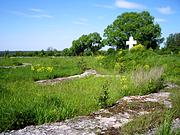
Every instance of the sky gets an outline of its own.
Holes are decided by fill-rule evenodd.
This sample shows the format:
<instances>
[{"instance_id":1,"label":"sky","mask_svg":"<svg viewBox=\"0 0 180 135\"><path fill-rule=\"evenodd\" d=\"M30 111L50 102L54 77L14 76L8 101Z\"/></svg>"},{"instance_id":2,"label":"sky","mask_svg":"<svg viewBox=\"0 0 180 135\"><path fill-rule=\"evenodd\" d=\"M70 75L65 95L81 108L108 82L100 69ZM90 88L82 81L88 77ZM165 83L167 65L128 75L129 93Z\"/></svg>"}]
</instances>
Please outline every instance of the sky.
<instances>
[{"instance_id":1,"label":"sky","mask_svg":"<svg viewBox=\"0 0 180 135\"><path fill-rule=\"evenodd\" d=\"M111 24L116 18L118 16L125 12L140 12L145 10L150 12L151 15L155 17L155 23L159 23L162 30L162 36L166 38L169 34L174 33L180 33L180 0L0 0L0 51L8 50L11 51L20 51L47 50L48 46L58 50L62 50L71 46L73 40L78 39L81 35L96 32L100 33L103 37L103 32L106 27Z\"/></svg>"}]
</instances>

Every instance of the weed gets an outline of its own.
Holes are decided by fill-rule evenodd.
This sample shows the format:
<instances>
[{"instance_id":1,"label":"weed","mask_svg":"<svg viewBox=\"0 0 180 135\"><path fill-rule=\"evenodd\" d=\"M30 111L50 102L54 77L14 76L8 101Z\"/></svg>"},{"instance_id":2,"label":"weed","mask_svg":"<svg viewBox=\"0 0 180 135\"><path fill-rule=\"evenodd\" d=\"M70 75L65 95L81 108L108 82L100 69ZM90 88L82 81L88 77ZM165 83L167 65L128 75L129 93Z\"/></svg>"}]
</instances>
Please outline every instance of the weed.
<instances>
[{"instance_id":1,"label":"weed","mask_svg":"<svg viewBox=\"0 0 180 135\"><path fill-rule=\"evenodd\" d=\"M174 118L179 117L180 115L180 106L179 108L180 102L180 89L179 88L175 88L171 90L172 94L171 95L172 107L173 105Z\"/></svg>"},{"instance_id":2,"label":"weed","mask_svg":"<svg viewBox=\"0 0 180 135\"><path fill-rule=\"evenodd\" d=\"M100 95L98 99L98 103L101 108L107 108L108 106L108 101L110 97L109 98L108 86L109 88L109 83L107 82L103 85L102 90L103 88L103 93Z\"/></svg>"},{"instance_id":3,"label":"weed","mask_svg":"<svg viewBox=\"0 0 180 135\"><path fill-rule=\"evenodd\" d=\"M139 69L132 72L132 80L134 81L134 85L136 86L144 84L151 81L149 80L152 80L152 82L157 80L160 78L161 78L162 75L164 71L162 67L155 67L147 71L142 68Z\"/></svg>"},{"instance_id":4,"label":"weed","mask_svg":"<svg viewBox=\"0 0 180 135\"><path fill-rule=\"evenodd\" d=\"M119 131L121 133L119 134L130 135L137 134L141 134L148 131L150 129L157 127L163 120L163 115L165 112L160 111L156 111L150 114L146 114L142 116L138 117L134 119L130 122L126 124L122 127L121 127Z\"/></svg>"},{"instance_id":5,"label":"weed","mask_svg":"<svg viewBox=\"0 0 180 135\"><path fill-rule=\"evenodd\" d=\"M87 65L83 58L80 58L80 59L77 64L78 66L81 70L81 71L85 71L87 68L88 70Z\"/></svg>"}]
</instances>

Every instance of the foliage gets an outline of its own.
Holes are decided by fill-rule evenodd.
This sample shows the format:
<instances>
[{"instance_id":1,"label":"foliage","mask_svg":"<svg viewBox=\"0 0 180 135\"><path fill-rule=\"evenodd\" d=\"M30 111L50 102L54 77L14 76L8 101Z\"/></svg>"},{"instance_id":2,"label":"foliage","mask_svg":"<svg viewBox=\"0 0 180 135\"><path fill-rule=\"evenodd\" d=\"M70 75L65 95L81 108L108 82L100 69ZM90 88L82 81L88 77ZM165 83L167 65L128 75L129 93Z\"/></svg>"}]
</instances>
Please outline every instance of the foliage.
<instances>
[{"instance_id":1,"label":"foliage","mask_svg":"<svg viewBox=\"0 0 180 135\"><path fill-rule=\"evenodd\" d=\"M67 48L65 48L62 52L62 56L70 56L71 54L71 50Z\"/></svg>"},{"instance_id":2,"label":"foliage","mask_svg":"<svg viewBox=\"0 0 180 135\"><path fill-rule=\"evenodd\" d=\"M19 61L19 60L15 58L11 59L12 58L4 57L6 58L2 58L0 64L2 66L18 66L23 65L23 63Z\"/></svg>"},{"instance_id":3,"label":"foliage","mask_svg":"<svg viewBox=\"0 0 180 135\"><path fill-rule=\"evenodd\" d=\"M6 58L8 58L10 55L8 50L5 50L4 54L2 55Z\"/></svg>"},{"instance_id":4,"label":"foliage","mask_svg":"<svg viewBox=\"0 0 180 135\"><path fill-rule=\"evenodd\" d=\"M169 52L179 53L180 51L180 33L176 33L174 34L170 34L167 38L165 43L165 47L163 51L165 51L165 50Z\"/></svg>"},{"instance_id":5,"label":"foliage","mask_svg":"<svg viewBox=\"0 0 180 135\"><path fill-rule=\"evenodd\" d=\"M98 51L98 50L102 48L101 39L102 39L99 33L95 32L93 33L88 34L90 35L83 35L78 39L73 41L72 43L72 47L70 49L72 53L72 55L83 55L83 53L89 54L88 53L92 52L92 54L93 54Z\"/></svg>"},{"instance_id":6,"label":"foliage","mask_svg":"<svg viewBox=\"0 0 180 135\"><path fill-rule=\"evenodd\" d=\"M179 88L173 88L167 91L171 93L172 108L170 109L165 108L167 107L160 107L165 105L160 104L158 105L159 104L154 105L157 107L155 109L153 105L156 104L154 102L152 105L147 105L152 108L153 108L153 112L152 113L143 115L136 118L126 124L119 129L119 134L143 134L150 130L155 128L157 129L155 134L158 135L179 135L180 131L177 129L173 129L172 126L172 120L178 118L180 115L180 107L179 109L180 97L179 99L180 93ZM133 107L134 105L136 103L133 103Z\"/></svg>"},{"instance_id":7,"label":"foliage","mask_svg":"<svg viewBox=\"0 0 180 135\"><path fill-rule=\"evenodd\" d=\"M129 50L132 52L139 52L137 51L141 52L145 50L144 46L140 44L136 45Z\"/></svg>"},{"instance_id":8,"label":"foliage","mask_svg":"<svg viewBox=\"0 0 180 135\"><path fill-rule=\"evenodd\" d=\"M119 129L119 134L127 135L140 134L141 134L148 131L149 129L156 128L159 124L159 123L163 121L163 116L165 112L166 111L159 110L155 110L157 111L150 113L152 114L146 114L133 119L132 121L127 123L128 124L123 125L121 129ZM156 106L158 106L157 104Z\"/></svg>"},{"instance_id":9,"label":"foliage","mask_svg":"<svg viewBox=\"0 0 180 135\"><path fill-rule=\"evenodd\" d=\"M106 38L104 41L105 45L114 46L116 46L117 49L121 48L123 49L127 48L126 43L126 42L128 39L128 37L132 35L138 42L139 43L145 46L145 48L150 48L150 47L154 49L158 47L159 43L160 43L164 40L161 38L160 39L161 34L161 30L159 24L155 24L154 21L154 17L150 15L151 14L147 11L144 11L139 13L135 12L128 12L121 14L123 15L118 16L116 20L104 30L104 37Z\"/></svg>"},{"instance_id":10,"label":"foliage","mask_svg":"<svg viewBox=\"0 0 180 135\"><path fill-rule=\"evenodd\" d=\"M173 117L175 118L180 116L180 106L179 108L180 101L180 89L179 88L175 88L171 90L172 94L171 93L171 98L173 109L173 114L174 116Z\"/></svg>"},{"instance_id":11,"label":"foliage","mask_svg":"<svg viewBox=\"0 0 180 135\"><path fill-rule=\"evenodd\" d=\"M114 68L117 72L118 70L118 73L122 73L125 72L126 69L124 61L126 59L124 58L125 52L122 50L118 50L116 57L116 62Z\"/></svg>"},{"instance_id":12,"label":"foliage","mask_svg":"<svg viewBox=\"0 0 180 135\"><path fill-rule=\"evenodd\" d=\"M35 72L50 72L50 74L53 70L53 67L47 66L49 67L40 66L42 65L38 64L34 66L31 66L31 70Z\"/></svg>"},{"instance_id":13,"label":"foliage","mask_svg":"<svg viewBox=\"0 0 180 135\"><path fill-rule=\"evenodd\" d=\"M17 62L24 63L32 63L33 66L40 64L40 67L53 67L52 72L38 72L32 71L30 66L19 68L14 68L6 69L0 68L0 90L1 94L0 103L1 108L0 109L0 131L3 131L25 126L32 123L39 124L48 122L59 121L81 115L86 115L100 108L101 106L97 104L99 97L105 101L102 106L111 105L124 96L133 95L138 95L153 92L160 88L163 81L161 77L167 81L171 81L178 82L179 78L179 56L174 55L170 56L158 55L154 52L147 50L140 52L131 52L123 50L116 51L118 52L107 56L73 57L60 57L50 58L46 57L36 58L0 58L0 65L10 65L10 61L15 59ZM91 68L96 70L101 74L108 74L113 75L106 77L97 77L91 76L86 78L62 82L54 85L40 85L34 82L33 78L40 79L47 79L51 76L61 77L73 75L82 73L82 69L86 68ZM112 76L118 72L114 70L115 64L121 62L126 66L121 74L120 72L120 77ZM133 79L131 75L136 75L140 78L145 78L138 81ZM102 88L107 82L112 82L108 85L106 93L106 87ZM136 81L139 85L134 85ZM13 121L16 126L12 126ZM16 117L20 117L18 121Z\"/></svg>"},{"instance_id":14,"label":"foliage","mask_svg":"<svg viewBox=\"0 0 180 135\"><path fill-rule=\"evenodd\" d=\"M34 112L33 109L32 109L27 108L23 110L19 112L20 111L15 111L14 113L15 117L14 115L15 119L14 118L13 122L10 128L14 129L18 129L23 128L26 126L33 125L37 124L36 117Z\"/></svg>"},{"instance_id":15,"label":"foliage","mask_svg":"<svg viewBox=\"0 0 180 135\"><path fill-rule=\"evenodd\" d=\"M83 73L87 68L88 70L87 64L83 58L79 58L79 60L77 64L78 66L81 70Z\"/></svg>"},{"instance_id":16,"label":"foliage","mask_svg":"<svg viewBox=\"0 0 180 135\"><path fill-rule=\"evenodd\" d=\"M153 81L151 80L157 81L160 77L161 79L162 73L163 75L164 69L161 67L154 67L149 70L145 70L142 68L136 70L132 72L132 78L134 81L135 85L139 86L137 85L141 84L146 83L150 80Z\"/></svg>"},{"instance_id":17,"label":"foliage","mask_svg":"<svg viewBox=\"0 0 180 135\"><path fill-rule=\"evenodd\" d=\"M103 91L103 93L99 96L98 101L98 105L102 108L107 108L108 106L108 101L110 97L109 96L108 88L109 86L108 87L109 83L107 82L103 85L103 89L102 87Z\"/></svg>"},{"instance_id":18,"label":"foliage","mask_svg":"<svg viewBox=\"0 0 180 135\"><path fill-rule=\"evenodd\" d=\"M158 130L157 135L172 135L171 125L172 126L171 124L172 120L172 114L169 112L170 113L166 114L164 120L161 124Z\"/></svg>"}]
</instances>

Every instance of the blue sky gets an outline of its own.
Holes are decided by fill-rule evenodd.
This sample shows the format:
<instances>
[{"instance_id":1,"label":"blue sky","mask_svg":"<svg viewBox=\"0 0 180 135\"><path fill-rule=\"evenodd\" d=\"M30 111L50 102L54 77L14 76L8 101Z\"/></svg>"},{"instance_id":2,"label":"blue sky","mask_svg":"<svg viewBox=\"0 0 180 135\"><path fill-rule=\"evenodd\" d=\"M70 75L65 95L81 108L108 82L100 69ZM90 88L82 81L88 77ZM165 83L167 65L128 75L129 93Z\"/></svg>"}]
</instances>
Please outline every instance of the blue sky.
<instances>
[{"instance_id":1,"label":"blue sky","mask_svg":"<svg viewBox=\"0 0 180 135\"><path fill-rule=\"evenodd\" d=\"M136 11L140 12L144 10L150 11L151 15L155 17L155 22L159 23L162 29L162 36L167 37L171 33L175 33L180 32L180 0L0 0L0 50L39 50L44 49L45 51L48 47L52 47L59 50L70 47L73 40L79 38L82 34L86 34L94 32L98 32L102 35L105 28L115 20L117 16L124 12Z\"/></svg>"}]
</instances>

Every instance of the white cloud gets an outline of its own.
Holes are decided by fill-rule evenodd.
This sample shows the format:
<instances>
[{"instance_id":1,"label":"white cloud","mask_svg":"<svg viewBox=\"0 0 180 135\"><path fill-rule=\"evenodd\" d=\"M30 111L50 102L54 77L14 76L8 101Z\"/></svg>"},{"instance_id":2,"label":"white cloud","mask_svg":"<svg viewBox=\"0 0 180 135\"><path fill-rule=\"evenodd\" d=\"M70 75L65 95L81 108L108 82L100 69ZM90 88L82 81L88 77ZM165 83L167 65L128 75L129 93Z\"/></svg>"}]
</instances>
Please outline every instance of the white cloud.
<instances>
[{"instance_id":1,"label":"white cloud","mask_svg":"<svg viewBox=\"0 0 180 135\"><path fill-rule=\"evenodd\" d=\"M154 21L159 23L160 22L166 22L168 20L161 18L155 18L155 20Z\"/></svg>"},{"instance_id":2,"label":"white cloud","mask_svg":"<svg viewBox=\"0 0 180 135\"><path fill-rule=\"evenodd\" d=\"M116 8L112 5L99 4L95 4L94 6L100 8L102 8L113 9Z\"/></svg>"},{"instance_id":3,"label":"white cloud","mask_svg":"<svg viewBox=\"0 0 180 135\"><path fill-rule=\"evenodd\" d=\"M132 9L145 9L145 6L138 3L132 2L130 2L126 0L116 0L115 5L115 6L119 8Z\"/></svg>"},{"instance_id":4,"label":"white cloud","mask_svg":"<svg viewBox=\"0 0 180 135\"><path fill-rule=\"evenodd\" d=\"M163 7L157 8L158 12L162 13L163 14L168 14L166 15L171 14L175 13L171 8L170 6L165 6L167 7Z\"/></svg>"},{"instance_id":5,"label":"white cloud","mask_svg":"<svg viewBox=\"0 0 180 135\"><path fill-rule=\"evenodd\" d=\"M88 26L89 24L88 23L88 19L84 18L80 18L75 21L73 21L73 24L81 25Z\"/></svg>"},{"instance_id":6,"label":"white cloud","mask_svg":"<svg viewBox=\"0 0 180 135\"><path fill-rule=\"evenodd\" d=\"M34 12L42 13L45 12L43 9L35 8L30 8L27 10Z\"/></svg>"},{"instance_id":7,"label":"white cloud","mask_svg":"<svg viewBox=\"0 0 180 135\"><path fill-rule=\"evenodd\" d=\"M39 15L29 15L30 18L53 18L53 16L51 15L45 14L41 14Z\"/></svg>"},{"instance_id":8,"label":"white cloud","mask_svg":"<svg viewBox=\"0 0 180 135\"><path fill-rule=\"evenodd\" d=\"M26 11L21 12L23 11L11 11L9 12L15 15L22 16L28 18L53 18L53 16L46 12L42 9L32 8L31 8Z\"/></svg>"}]
</instances>

